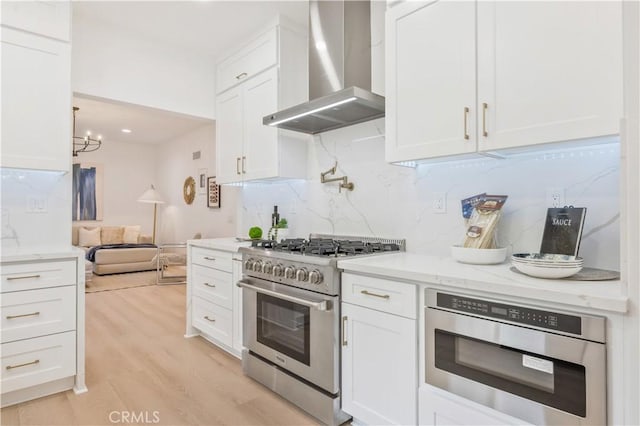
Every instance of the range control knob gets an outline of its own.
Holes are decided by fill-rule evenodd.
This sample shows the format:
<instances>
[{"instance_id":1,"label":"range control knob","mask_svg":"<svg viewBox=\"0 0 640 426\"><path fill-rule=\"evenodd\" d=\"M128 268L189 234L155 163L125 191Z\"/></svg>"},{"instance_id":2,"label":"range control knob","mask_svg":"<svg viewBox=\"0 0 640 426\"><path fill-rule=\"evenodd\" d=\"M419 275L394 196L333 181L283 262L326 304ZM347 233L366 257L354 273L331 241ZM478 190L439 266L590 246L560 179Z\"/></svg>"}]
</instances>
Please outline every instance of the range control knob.
<instances>
[{"instance_id":1,"label":"range control knob","mask_svg":"<svg viewBox=\"0 0 640 426\"><path fill-rule=\"evenodd\" d=\"M287 266L285 269L284 274L285 272L285 278L291 278L291 279L295 277L295 268L291 266Z\"/></svg>"},{"instance_id":2,"label":"range control knob","mask_svg":"<svg viewBox=\"0 0 640 426\"><path fill-rule=\"evenodd\" d=\"M262 270L262 261L258 260L253 264L253 271L257 272L261 272Z\"/></svg>"},{"instance_id":3,"label":"range control knob","mask_svg":"<svg viewBox=\"0 0 640 426\"><path fill-rule=\"evenodd\" d=\"M282 264L278 264L273 267L272 273L274 277L282 277L284 273L284 269Z\"/></svg>"},{"instance_id":4,"label":"range control knob","mask_svg":"<svg viewBox=\"0 0 640 426\"><path fill-rule=\"evenodd\" d=\"M266 274L271 274L273 267L274 266L270 263L272 262L266 262L262 267L262 272Z\"/></svg>"},{"instance_id":5,"label":"range control knob","mask_svg":"<svg viewBox=\"0 0 640 426\"><path fill-rule=\"evenodd\" d=\"M254 260L254 259L249 258L251 259L246 260L244 264L245 269L248 270L253 270L253 266L255 261Z\"/></svg>"},{"instance_id":6,"label":"range control knob","mask_svg":"<svg viewBox=\"0 0 640 426\"><path fill-rule=\"evenodd\" d=\"M314 270L309 273L309 279L310 283L315 284L320 284L322 282L323 278L322 274L317 270Z\"/></svg>"},{"instance_id":7,"label":"range control knob","mask_svg":"<svg viewBox=\"0 0 640 426\"><path fill-rule=\"evenodd\" d=\"M306 268L300 268L296 273L296 277L297 281L301 282L305 282L307 280L308 276L308 272Z\"/></svg>"}]
</instances>

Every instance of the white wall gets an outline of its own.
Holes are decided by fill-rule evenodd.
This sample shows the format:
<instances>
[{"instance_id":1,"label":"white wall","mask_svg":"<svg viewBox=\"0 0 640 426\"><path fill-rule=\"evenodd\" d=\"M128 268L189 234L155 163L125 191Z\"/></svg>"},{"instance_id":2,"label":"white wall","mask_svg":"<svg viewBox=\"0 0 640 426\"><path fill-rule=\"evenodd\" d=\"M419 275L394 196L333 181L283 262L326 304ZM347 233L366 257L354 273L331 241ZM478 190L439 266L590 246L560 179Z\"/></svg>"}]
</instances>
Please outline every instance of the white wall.
<instances>
[{"instance_id":1,"label":"white wall","mask_svg":"<svg viewBox=\"0 0 640 426\"><path fill-rule=\"evenodd\" d=\"M243 209L237 233L245 234L249 227L256 225L268 229L273 204L278 205L281 216L288 218L292 236L306 236L312 232L339 234L407 238L407 250L420 253L449 256L450 245L462 243L465 230L460 208L461 199L483 192L509 195L499 227L499 242L514 252L539 252L546 211L546 189L560 187L566 189L566 204L588 208L580 253L587 266L620 270L619 194L620 157L618 145L586 149L570 153L554 154L542 153L526 158L504 160L484 159L440 165L420 166L416 169L393 166L384 161L384 120L380 119L314 136L309 161L309 181L271 185L249 185L242 192ZM338 165L336 176L346 175L355 185L354 191L339 193L337 183L319 184L319 174L332 166L337 159ZM447 192L447 210L445 214L437 214L431 211L435 192Z\"/></svg>"},{"instance_id":2,"label":"white wall","mask_svg":"<svg viewBox=\"0 0 640 426\"><path fill-rule=\"evenodd\" d=\"M2 248L3 252L19 249L29 252L36 252L42 249L68 248L71 243L71 173L63 174L52 172L4 169L1 172L1 209L2 215L0 223L2 230ZM45 200L46 212L42 213L27 213L28 197L37 197Z\"/></svg>"},{"instance_id":3,"label":"white wall","mask_svg":"<svg viewBox=\"0 0 640 426\"><path fill-rule=\"evenodd\" d=\"M138 198L157 180L157 146L148 144L124 143L112 141L105 141L99 150L87 153L81 153L72 161L76 162L101 164L103 168L103 197L104 215L102 221L78 221L73 224L87 224L93 226L118 225L141 225L142 234L152 235L153 215L153 208L151 204L137 202ZM71 215L71 207L68 207L69 215Z\"/></svg>"},{"instance_id":4,"label":"white wall","mask_svg":"<svg viewBox=\"0 0 640 426\"><path fill-rule=\"evenodd\" d=\"M168 203L159 205L159 242L183 242L194 237L197 232L204 238L235 236L235 222L239 188L233 187L221 187L221 208L208 208L206 194L200 193L196 188L196 198L190 206L186 204L183 197L183 185L186 178L192 175L198 184L197 176L200 169L207 169L207 176L215 176L215 129L214 124L205 125L174 140L160 145L157 154L157 188ZM194 160L192 154L200 150L200 158Z\"/></svg>"},{"instance_id":5,"label":"white wall","mask_svg":"<svg viewBox=\"0 0 640 426\"><path fill-rule=\"evenodd\" d=\"M74 92L177 112L207 118L215 118L215 71L213 58L181 51L163 46L156 42L144 39L140 35L93 20L88 20L74 13L72 32L72 88Z\"/></svg>"}]
</instances>

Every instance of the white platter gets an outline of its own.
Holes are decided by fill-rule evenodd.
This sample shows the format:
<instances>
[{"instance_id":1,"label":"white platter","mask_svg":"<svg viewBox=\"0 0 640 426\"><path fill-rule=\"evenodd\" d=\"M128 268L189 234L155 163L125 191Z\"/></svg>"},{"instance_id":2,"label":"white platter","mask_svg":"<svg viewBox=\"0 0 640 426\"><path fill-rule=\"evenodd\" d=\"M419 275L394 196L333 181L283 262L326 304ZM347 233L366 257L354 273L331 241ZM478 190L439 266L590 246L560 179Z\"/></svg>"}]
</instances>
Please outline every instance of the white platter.
<instances>
[{"instance_id":1,"label":"white platter","mask_svg":"<svg viewBox=\"0 0 640 426\"><path fill-rule=\"evenodd\" d=\"M557 279L569 277L579 272L582 268L582 266L565 267L546 267L533 265L517 262L512 262L512 265L521 272L530 276L538 278Z\"/></svg>"}]
</instances>

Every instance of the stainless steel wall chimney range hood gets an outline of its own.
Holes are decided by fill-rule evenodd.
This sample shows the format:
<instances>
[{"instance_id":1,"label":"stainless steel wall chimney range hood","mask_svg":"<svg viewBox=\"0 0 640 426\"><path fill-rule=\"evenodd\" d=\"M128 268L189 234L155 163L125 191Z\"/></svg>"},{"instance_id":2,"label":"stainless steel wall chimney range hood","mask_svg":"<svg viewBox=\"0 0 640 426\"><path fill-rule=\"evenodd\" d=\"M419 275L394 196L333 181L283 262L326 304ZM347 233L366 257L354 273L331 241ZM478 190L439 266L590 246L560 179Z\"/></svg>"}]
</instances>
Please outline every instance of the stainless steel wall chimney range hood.
<instances>
[{"instance_id":1,"label":"stainless steel wall chimney range hood","mask_svg":"<svg viewBox=\"0 0 640 426\"><path fill-rule=\"evenodd\" d=\"M370 1L349 1L309 0L309 101L263 117L263 124L290 130L313 134L335 129L382 117L384 116L385 104L384 97L371 92L371 44Z\"/></svg>"}]
</instances>

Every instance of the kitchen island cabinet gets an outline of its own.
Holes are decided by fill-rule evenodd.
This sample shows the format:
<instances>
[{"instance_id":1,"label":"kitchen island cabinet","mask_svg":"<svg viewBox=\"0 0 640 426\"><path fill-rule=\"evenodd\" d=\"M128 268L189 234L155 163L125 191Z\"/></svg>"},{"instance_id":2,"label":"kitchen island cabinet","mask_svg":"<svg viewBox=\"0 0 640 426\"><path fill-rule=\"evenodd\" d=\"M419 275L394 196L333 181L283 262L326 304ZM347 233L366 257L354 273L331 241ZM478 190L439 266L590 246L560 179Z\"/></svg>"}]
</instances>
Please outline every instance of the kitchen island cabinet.
<instances>
[{"instance_id":1,"label":"kitchen island cabinet","mask_svg":"<svg viewBox=\"0 0 640 426\"><path fill-rule=\"evenodd\" d=\"M416 285L393 282L355 274L342 274L342 409L363 424L416 424L417 414L417 347L416 324Z\"/></svg>"},{"instance_id":2,"label":"kitchen island cabinet","mask_svg":"<svg viewBox=\"0 0 640 426\"><path fill-rule=\"evenodd\" d=\"M217 239L190 240L187 244L187 292L186 337L201 336L222 349L239 358L242 350L242 314L241 291L235 284L240 279L241 271L239 248L247 243L236 242L234 238L221 238Z\"/></svg>"},{"instance_id":3,"label":"kitchen island cabinet","mask_svg":"<svg viewBox=\"0 0 640 426\"><path fill-rule=\"evenodd\" d=\"M407 2L390 9L387 14L387 71L386 160L396 162L473 153L483 153L619 134L619 121L622 116L622 47L621 2L457 2L437 1L433 2Z\"/></svg>"},{"instance_id":4,"label":"kitchen island cabinet","mask_svg":"<svg viewBox=\"0 0 640 426\"><path fill-rule=\"evenodd\" d=\"M305 166L307 138L296 133L264 125L262 121L264 116L293 105L304 102L307 98L306 63L306 39L279 21L277 25L240 48L238 52L218 64L218 83L216 105L216 166L218 183L225 184L266 179L289 178L306 178Z\"/></svg>"}]
</instances>

